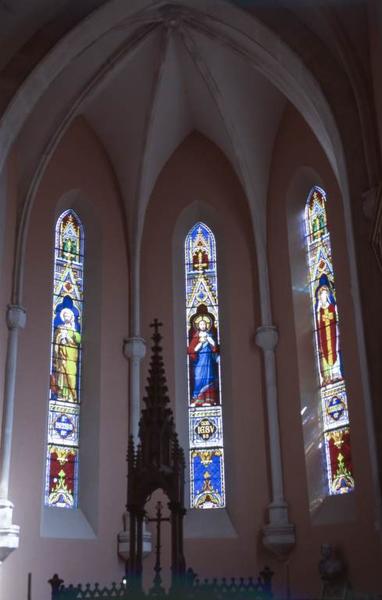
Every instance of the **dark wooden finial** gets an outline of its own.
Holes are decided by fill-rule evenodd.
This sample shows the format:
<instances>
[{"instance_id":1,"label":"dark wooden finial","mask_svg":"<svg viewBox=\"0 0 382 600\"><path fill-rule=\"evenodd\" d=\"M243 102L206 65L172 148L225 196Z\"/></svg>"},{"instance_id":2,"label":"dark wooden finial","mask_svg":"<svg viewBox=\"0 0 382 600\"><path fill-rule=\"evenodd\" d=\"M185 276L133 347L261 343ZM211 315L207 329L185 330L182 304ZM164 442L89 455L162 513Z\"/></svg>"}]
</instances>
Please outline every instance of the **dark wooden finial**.
<instances>
[{"instance_id":1,"label":"dark wooden finial","mask_svg":"<svg viewBox=\"0 0 382 600\"><path fill-rule=\"evenodd\" d=\"M65 582L56 574L52 575L54 576L47 582L51 585L53 597L55 593L56 595L59 591L61 587L61 585Z\"/></svg>"},{"instance_id":2,"label":"dark wooden finial","mask_svg":"<svg viewBox=\"0 0 382 600\"><path fill-rule=\"evenodd\" d=\"M161 344L162 336L159 330L162 324L156 317L150 325L154 330L152 337L154 343L151 349L152 351L146 389L147 393L144 399L146 406L164 407L168 404L169 400L167 396L167 389L165 372L162 354L162 349Z\"/></svg>"}]
</instances>

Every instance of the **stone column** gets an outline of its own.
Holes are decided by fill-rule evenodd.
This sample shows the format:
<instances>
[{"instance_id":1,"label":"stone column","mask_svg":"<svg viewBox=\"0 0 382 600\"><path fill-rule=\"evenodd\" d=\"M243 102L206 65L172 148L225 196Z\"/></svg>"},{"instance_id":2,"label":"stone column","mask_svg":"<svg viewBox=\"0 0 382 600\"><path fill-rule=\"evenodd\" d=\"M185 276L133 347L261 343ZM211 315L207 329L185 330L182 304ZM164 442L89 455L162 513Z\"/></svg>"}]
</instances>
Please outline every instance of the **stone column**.
<instances>
[{"instance_id":1,"label":"stone column","mask_svg":"<svg viewBox=\"0 0 382 600\"><path fill-rule=\"evenodd\" d=\"M133 436L136 444L138 443L139 423L140 418L141 390L140 382L141 370L141 362L145 355L146 351L146 344L144 339L138 336L124 340L123 352L125 357L129 360L129 391L130 405L129 424L130 432ZM123 560L127 561L130 554L130 529L128 526L129 519L125 512L124 519L124 530L118 533L118 554ZM152 550L152 539L151 532L146 529L146 525L143 521L143 557L147 556Z\"/></svg>"},{"instance_id":2,"label":"stone column","mask_svg":"<svg viewBox=\"0 0 382 600\"><path fill-rule=\"evenodd\" d=\"M268 425L269 435L272 490L272 499L268 507L269 511L269 522L263 529L263 544L275 554L279 556L287 554L295 544L295 538L294 525L288 522L288 507L284 497L282 461L281 456L278 410L275 351L278 340L278 333L276 327L269 325L258 327L256 334L256 343L263 350L265 376Z\"/></svg>"},{"instance_id":3,"label":"stone column","mask_svg":"<svg viewBox=\"0 0 382 600\"><path fill-rule=\"evenodd\" d=\"M125 357L129 360L129 365L130 369L129 376L130 416L130 432L133 436L136 444L138 441L138 437L140 414L140 397L141 393L140 386L140 369L141 361L144 357L146 352L146 344L143 338L139 337L132 337L125 340L123 349Z\"/></svg>"},{"instance_id":4,"label":"stone column","mask_svg":"<svg viewBox=\"0 0 382 600\"><path fill-rule=\"evenodd\" d=\"M6 319L9 332L8 337L7 355L6 359L2 426L0 452L0 562L4 561L10 553L18 547L19 541L19 527L12 524L13 505L8 498L12 439L15 397L16 370L17 362L18 338L19 329L25 327L26 321L26 312L21 306L13 305L9 305L7 310Z\"/></svg>"}]
</instances>

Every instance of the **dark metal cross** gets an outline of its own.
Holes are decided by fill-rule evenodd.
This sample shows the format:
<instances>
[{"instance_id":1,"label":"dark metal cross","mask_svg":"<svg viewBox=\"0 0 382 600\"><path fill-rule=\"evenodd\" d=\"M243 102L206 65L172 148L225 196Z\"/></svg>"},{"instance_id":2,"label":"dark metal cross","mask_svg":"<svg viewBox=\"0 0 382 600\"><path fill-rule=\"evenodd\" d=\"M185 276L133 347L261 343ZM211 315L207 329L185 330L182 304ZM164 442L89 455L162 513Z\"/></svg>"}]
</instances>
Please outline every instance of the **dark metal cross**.
<instances>
[{"instance_id":1,"label":"dark metal cross","mask_svg":"<svg viewBox=\"0 0 382 600\"><path fill-rule=\"evenodd\" d=\"M156 317L153 322L150 325L150 327L154 328L154 333L159 333L159 327L163 326L163 322L162 324Z\"/></svg>"},{"instance_id":2,"label":"dark metal cross","mask_svg":"<svg viewBox=\"0 0 382 600\"><path fill-rule=\"evenodd\" d=\"M149 325L154 329L154 332L152 338L157 345L160 340L161 340L161 335L159 332L159 328L163 326L163 322L162 324L156 317L153 322Z\"/></svg>"},{"instance_id":3,"label":"dark metal cross","mask_svg":"<svg viewBox=\"0 0 382 600\"><path fill-rule=\"evenodd\" d=\"M158 590L161 586L161 578L160 574L161 570L161 557L160 553L161 549L161 522L169 522L170 518L166 518L162 517L162 504L159 500L156 505L156 516L152 518L146 518L146 522L152 522L156 523L156 559L154 567L155 574L154 579L154 588Z\"/></svg>"}]
</instances>

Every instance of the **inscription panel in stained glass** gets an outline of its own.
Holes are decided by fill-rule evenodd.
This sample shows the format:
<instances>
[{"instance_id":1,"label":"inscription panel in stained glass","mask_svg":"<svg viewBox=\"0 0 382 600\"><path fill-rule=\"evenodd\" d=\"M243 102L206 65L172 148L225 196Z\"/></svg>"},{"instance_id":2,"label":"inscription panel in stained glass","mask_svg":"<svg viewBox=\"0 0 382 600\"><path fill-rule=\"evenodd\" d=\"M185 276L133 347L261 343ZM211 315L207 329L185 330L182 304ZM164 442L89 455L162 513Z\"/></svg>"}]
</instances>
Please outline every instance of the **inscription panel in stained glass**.
<instances>
[{"instance_id":1,"label":"inscription panel in stained glass","mask_svg":"<svg viewBox=\"0 0 382 600\"><path fill-rule=\"evenodd\" d=\"M191 408L189 416L190 430L189 428L190 438L190 446L195 448L202 447L210 447L223 444L223 438L222 417L220 407L214 408L203 407L201 408Z\"/></svg>"}]
</instances>

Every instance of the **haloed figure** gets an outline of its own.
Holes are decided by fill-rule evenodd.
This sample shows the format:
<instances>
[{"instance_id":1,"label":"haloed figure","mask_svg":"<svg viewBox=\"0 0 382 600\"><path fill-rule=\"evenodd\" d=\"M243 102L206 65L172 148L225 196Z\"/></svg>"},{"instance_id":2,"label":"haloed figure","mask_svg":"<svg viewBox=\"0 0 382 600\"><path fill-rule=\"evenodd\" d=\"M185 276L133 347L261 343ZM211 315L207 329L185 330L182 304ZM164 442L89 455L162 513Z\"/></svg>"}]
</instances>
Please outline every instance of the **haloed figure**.
<instances>
[{"instance_id":1,"label":"haloed figure","mask_svg":"<svg viewBox=\"0 0 382 600\"><path fill-rule=\"evenodd\" d=\"M318 341L320 356L320 365L323 382L325 384L338 380L342 378L339 349L339 342L337 314L335 301L328 286L322 284L317 291L317 326Z\"/></svg>"},{"instance_id":2,"label":"haloed figure","mask_svg":"<svg viewBox=\"0 0 382 600\"><path fill-rule=\"evenodd\" d=\"M77 402L77 374L79 351L79 347L81 339L80 333L76 331L74 312L69 308L63 308L60 313L62 323L56 327L54 338L54 361L56 384L59 399Z\"/></svg>"},{"instance_id":3,"label":"haloed figure","mask_svg":"<svg viewBox=\"0 0 382 600\"><path fill-rule=\"evenodd\" d=\"M194 330L188 350L192 375L191 380L191 405L213 405L218 403L218 365L219 357L217 345L211 333L212 320L207 315L196 318L194 322Z\"/></svg>"}]
</instances>

